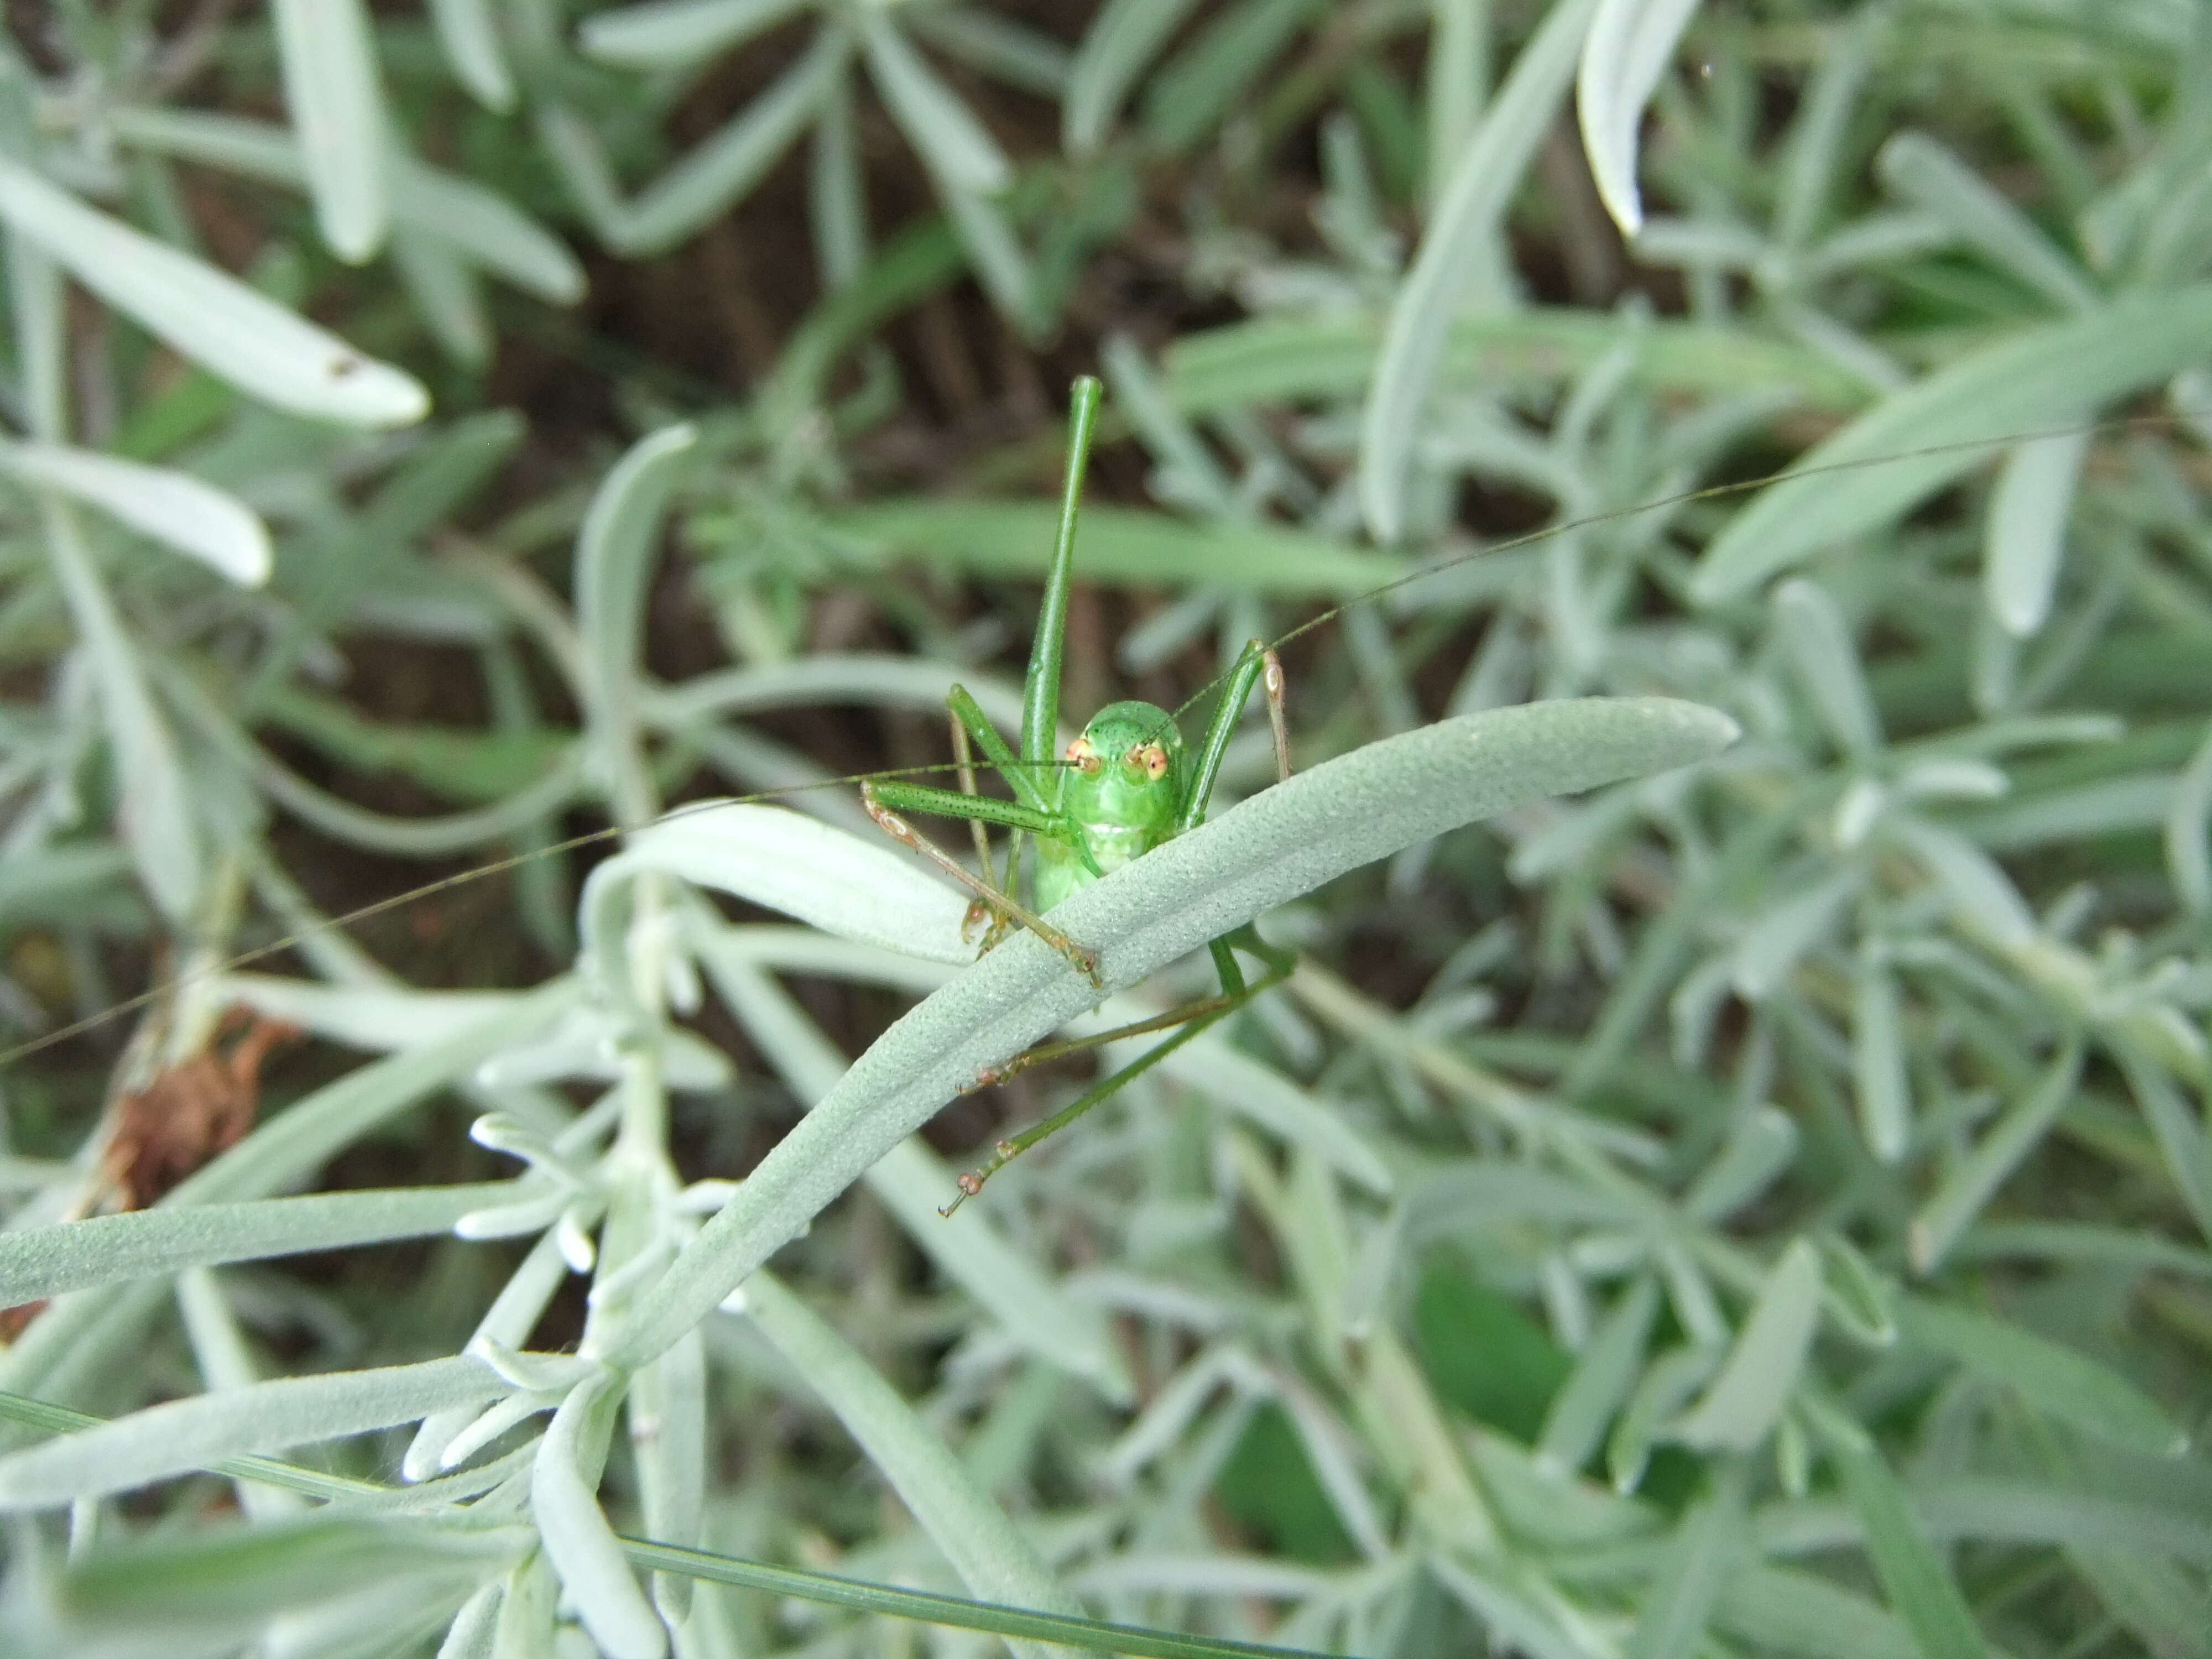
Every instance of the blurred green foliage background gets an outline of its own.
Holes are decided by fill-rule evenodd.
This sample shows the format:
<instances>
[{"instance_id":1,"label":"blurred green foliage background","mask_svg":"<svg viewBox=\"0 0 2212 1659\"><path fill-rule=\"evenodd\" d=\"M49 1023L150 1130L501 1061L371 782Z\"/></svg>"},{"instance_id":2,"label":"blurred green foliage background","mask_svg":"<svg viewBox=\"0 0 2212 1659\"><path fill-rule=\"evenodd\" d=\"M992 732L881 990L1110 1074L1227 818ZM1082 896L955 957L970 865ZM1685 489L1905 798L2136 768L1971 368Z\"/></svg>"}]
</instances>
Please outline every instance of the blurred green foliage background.
<instances>
[{"instance_id":1,"label":"blurred green foliage background","mask_svg":"<svg viewBox=\"0 0 2212 1659\"><path fill-rule=\"evenodd\" d=\"M1150 1650L1611 1659L2212 1654L2212 1166L2204 1011L2212 1005L2212 9L2188 0L645 0L25 2L0 52L0 1506L12 1512L0 1629L22 1654L816 1656L1037 1650L1038 1629L991 1635L626 1565L615 1536L1166 1632ZM1091 1080L1077 1061L951 1101L916 1138L798 1140L753 1192L798 1193L774 1270L701 1316L733 1190L827 1097L866 1111L924 1065L892 1022L958 970L823 915L928 910L868 845L859 778L949 762L942 698L958 679L1011 731L1055 520L1067 385L1106 380L1067 629L1066 716L1127 696L1184 708L1255 638L1281 641L1299 770L1444 721L1565 698L1670 696L1722 710L1742 733L1724 753L1426 836L1269 915L1297 975L938 1221L955 1170ZM775 802L702 852L664 811L725 795ZM1232 745L1214 816L1273 779L1257 711ZM1202 961L1168 971L1124 1017L1206 991ZM121 1420L69 1445L30 1401ZM1601 738L1570 723L1543 763L1567 777Z\"/></svg>"}]
</instances>

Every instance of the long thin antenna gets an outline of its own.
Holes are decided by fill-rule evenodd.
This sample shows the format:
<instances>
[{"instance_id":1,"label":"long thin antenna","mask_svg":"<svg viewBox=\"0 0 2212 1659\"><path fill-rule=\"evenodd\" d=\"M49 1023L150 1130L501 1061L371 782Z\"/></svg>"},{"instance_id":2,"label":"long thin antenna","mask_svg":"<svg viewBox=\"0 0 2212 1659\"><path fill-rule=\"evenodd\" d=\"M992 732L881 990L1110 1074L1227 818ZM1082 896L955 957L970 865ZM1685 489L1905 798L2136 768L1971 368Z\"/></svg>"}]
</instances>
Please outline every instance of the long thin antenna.
<instances>
[{"instance_id":1,"label":"long thin antenna","mask_svg":"<svg viewBox=\"0 0 2212 1659\"><path fill-rule=\"evenodd\" d=\"M1269 641L1269 650L1279 649L1352 610L1468 562L1536 544L1555 537L1687 504L1744 495L1784 481L1849 471L1938 455L1986 450L2052 436L2167 428L2194 420L2212 420L2212 410L2188 410L2106 418L2024 432L1942 442L1887 454L1809 466L1796 465L1753 477L1709 485L1549 525L1518 536L1439 557L1321 611ZM292 948L316 933L346 929L422 899L514 869L534 860L613 840L627 832L611 825L495 860L364 905L153 988L0 1051L0 1068L150 1006L185 986L227 974ZM678 805L656 823L726 805L773 802L818 788L853 787L874 780L957 771L957 761L849 775L777 789ZM1075 412L1079 434L1063 494L1079 489L1082 458L1087 455L1090 422L1097 409L1095 380L1087 406L1079 381ZM1224 683L1225 672L1200 686L1170 715L1176 720ZM1073 519L1064 505L1062 538L1072 534ZM1048 758L1027 763L1053 767L1060 763Z\"/></svg>"}]
</instances>

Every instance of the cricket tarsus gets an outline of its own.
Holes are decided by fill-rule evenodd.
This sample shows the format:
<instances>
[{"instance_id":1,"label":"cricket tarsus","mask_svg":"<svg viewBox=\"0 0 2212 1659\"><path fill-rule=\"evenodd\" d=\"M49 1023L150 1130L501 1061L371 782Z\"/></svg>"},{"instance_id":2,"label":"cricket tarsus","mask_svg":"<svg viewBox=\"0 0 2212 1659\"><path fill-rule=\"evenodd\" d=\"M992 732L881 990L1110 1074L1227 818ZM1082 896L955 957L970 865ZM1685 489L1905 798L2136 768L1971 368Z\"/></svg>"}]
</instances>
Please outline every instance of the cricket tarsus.
<instances>
[{"instance_id":1,"label":"cricket tarsus","mask_svg":"<svg viewBox=\"0 0 2212 1659\"><path fill-rule=\"evenodd\" d=\"M977 902L1006 920L1025 927L1046 941L1096 986L1100 984L1096 952L1084 948L998 888L986 875L976 875L917 831L886 804L894 803L921 810L949 811L946 802L957 803L970 799L951 792L927 790L918 786L896 790L890 785L863 784L863 800L871 819L888 835L926 857L976 895ZM943 803L921 798L943 796Z\"/></svg>"}]
</instances>

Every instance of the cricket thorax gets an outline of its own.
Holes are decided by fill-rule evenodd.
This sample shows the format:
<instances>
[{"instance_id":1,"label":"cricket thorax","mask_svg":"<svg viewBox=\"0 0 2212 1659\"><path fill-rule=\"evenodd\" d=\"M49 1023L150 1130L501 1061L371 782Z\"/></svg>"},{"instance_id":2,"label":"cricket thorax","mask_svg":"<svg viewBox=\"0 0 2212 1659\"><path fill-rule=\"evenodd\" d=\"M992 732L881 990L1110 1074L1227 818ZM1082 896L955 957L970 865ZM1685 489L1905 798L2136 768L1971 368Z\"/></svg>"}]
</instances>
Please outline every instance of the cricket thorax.
<instances>
[{"instance_id":1,"label":"cricket thorax","mask_svg":"<svg viewBox=\"0 0 2212 1659\"><path fill-rule=\"evenodd\" d=\"M1188 783L1182 740L1168 712L1149 703L1126 701L1103 708L1067 749L1060 777L1059 806L1073 823L1082 848L1040 846L1039 900L1045 908L1164 842L1173 835Z\"/></svg>"}]
</instances>

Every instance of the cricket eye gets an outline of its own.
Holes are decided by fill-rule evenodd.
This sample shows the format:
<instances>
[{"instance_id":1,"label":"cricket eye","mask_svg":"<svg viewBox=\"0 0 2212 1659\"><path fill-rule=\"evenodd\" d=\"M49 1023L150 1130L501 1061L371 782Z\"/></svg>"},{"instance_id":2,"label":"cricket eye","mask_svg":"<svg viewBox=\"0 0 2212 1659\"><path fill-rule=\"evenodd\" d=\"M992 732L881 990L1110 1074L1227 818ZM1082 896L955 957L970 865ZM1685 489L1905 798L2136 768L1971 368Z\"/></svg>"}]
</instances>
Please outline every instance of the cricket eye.
<instances>
[{"instance_id":1,"label":"cricket eye","mask_svg":"<svg viewBox=\"0 0 2212 1659\"><path fill-rule=\"evenodd\" d=\"M1132 759L1153 781L1158 781L1167 773L1169 763L1168 757L1164 749L1158 744L1148 744L1133 751Z\"/></svg>"},{"instance_id":2,"label":"cricket eye","mask_svg":"<svg viewBox=\"0 0 2212 1659\"><path fill-rule=\"evenodd\" d=\"M1066 759L1085 774L1095 774L1099 770L1101 763L1087 738L1078 737L1070 743L1066 750Z\"/></svg>"}]
</instances>

